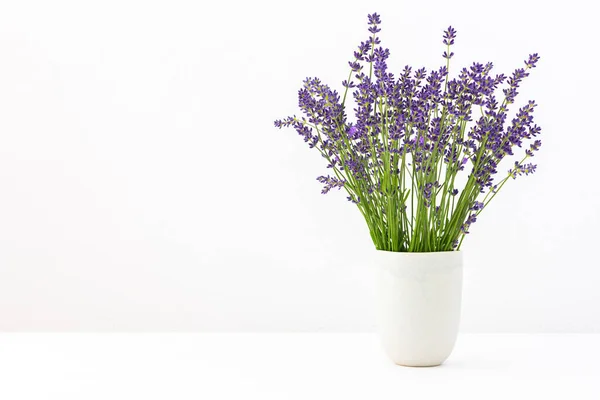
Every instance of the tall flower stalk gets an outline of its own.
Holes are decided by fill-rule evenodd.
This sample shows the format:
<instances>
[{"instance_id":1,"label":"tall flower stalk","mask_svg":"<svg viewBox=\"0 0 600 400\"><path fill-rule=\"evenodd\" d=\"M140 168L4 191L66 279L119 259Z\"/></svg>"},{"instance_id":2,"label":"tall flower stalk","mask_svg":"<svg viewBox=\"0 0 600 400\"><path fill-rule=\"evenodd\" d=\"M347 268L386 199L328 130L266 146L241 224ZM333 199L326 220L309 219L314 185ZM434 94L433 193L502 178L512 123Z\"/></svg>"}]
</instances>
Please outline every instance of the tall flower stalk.
<instances>
[{"instance_id":1,"label":"tall flower stalk","mask_svg":"<svg viewBox=\"0 0 600 400\"><path fill-rule=\"evenodd\" d=\"M451 79L449 73L452 50L457 32L450 26L443 35L445 65L435 70L414 69L407 65L397 77L388 71L389 49L381 47L379 36L381 20L377 13L368 17L369 38L360 44L349 64L350 70L342 95L316 78L307 78L298 93L299 104L303 117L292 116L274 122L276 127L293 127L310 147L316 149L326 160L331 173L317 178L323 185L324 194L335 188L346 190L349 200L356 205L367 223L371 237L377 249L400 252L429 252L458 250L473 223L509 180L535 172L536 166L528 161L542 145L536 138L541 130L533 121L534 101L530 101L508 122L509 108L514 104L520 84L540 58L537 54L530 55L523 68L518 68L508 77L502 74L492 75L492 63L474 63ZM513 166L505 176L496 177L499 162L516 155ZM346 112L350 93L354 102L354 121L349 121ZM496 94L502 84L502 95L497 99Z\"/></svg>"}]
</instances>

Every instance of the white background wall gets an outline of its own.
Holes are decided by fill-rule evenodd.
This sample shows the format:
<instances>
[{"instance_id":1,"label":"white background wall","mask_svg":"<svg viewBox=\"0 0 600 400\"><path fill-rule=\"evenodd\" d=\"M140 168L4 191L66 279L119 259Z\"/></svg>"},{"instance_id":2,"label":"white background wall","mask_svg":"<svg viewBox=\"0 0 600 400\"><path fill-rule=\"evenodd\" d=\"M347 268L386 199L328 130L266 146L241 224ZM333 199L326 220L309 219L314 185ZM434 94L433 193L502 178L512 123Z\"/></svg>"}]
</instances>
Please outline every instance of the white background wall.
<instances>
[{"instance_id":1,"label":"white background wall","mask_svg":"<svg viewBox=\"0 0 600 400\"><path fill-rule=\"evenodd\" d=\"M347 62L357 44L366 38L366 13L377 11L383 16L382 39L391 52L390 69L398 71L406 64L436 68L442 61L441 33L450 23L459 31L453 65L493 61L498 71L509 73L533 51L542 54L540 64L523 86L520 102L536 98L538 123L544 127L538 174L512 182L472 229L464 247L466 255L463 331L600 332L600 267L597 256L600 200L596 158L599 150L596 16L588 2L480 1L315 1L114 1L91 2L63 1L3 1L0 6L0 330L364 331L373 329L372 244L359 214L340 192L324 197L315 178L326 169L317 153L308 149L295 132L274 130L272 120L297 112L296 92L305 76L318 76L338 89L347 75Z\"/></svg>"}]
</instances>

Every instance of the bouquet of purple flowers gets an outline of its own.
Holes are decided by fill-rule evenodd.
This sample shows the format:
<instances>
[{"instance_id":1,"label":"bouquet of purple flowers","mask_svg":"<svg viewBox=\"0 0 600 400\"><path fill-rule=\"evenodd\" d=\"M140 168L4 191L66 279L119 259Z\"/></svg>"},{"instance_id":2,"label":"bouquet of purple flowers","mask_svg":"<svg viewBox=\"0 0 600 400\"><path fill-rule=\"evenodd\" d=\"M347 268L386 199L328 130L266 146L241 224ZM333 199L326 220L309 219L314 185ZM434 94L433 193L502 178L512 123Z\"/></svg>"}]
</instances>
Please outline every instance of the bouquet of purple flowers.
<instances>
[{"instance_id":1,"label":"bouquet of purple flowers","mask_svg":"<svg viewBox=\"0 0 600 400\"><path fill-rule=\"evenodd\" d=\"M307 78L298 93L302 117L292 116L275 122L276 127L293 127L310 147L317 149L326 160L331 173L317 178L324 186L321 193L328 193L332 188L344 189L348 194L348 199L358 207L368 226L371 237L377 249L398 252L429 252L458 250L471 225L509 179L533 173L537 166L526 161L541 147L541 141L536 139L541 129L533 121L534 100L523 106L509 122L507 118L510 106L514 103L520 84L540 58L537 54L530 55L523 68L516 69L510 77L492 74L492 63L474 63L468 68L463 68L455 79L449 77L450 61L454 54L451 50L457 32L450 26L443 35L445 65L436 70L416 69L406 66L397 77L388 71L389 50L380 46L380 15L368 15L370 38L359 46L349 64L351 70L347 79L342 82L344 88L342 96L317 78ZM505 176L495 177L499 163L522 147L529 142ZM355 122L348 120L346 110L349 91L354 101ZM503 95L497 99L496 93L501 84Z\"/></svg>"}]
</instances>

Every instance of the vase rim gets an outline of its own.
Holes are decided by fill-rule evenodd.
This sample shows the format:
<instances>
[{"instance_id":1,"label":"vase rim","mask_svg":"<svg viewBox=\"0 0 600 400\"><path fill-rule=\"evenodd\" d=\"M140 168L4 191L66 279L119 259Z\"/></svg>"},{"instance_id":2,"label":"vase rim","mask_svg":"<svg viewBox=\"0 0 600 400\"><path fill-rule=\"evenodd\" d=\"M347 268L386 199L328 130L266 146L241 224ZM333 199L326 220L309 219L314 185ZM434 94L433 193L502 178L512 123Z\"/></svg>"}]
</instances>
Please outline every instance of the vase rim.
<instances>
[{"instance_id":1,"label":"vase rim","mask_svg":"<svg viewBox=\"0 0 600 400\"><path fill-rule=\"evenodd\" d=\"M397 254L401 254L422 255L440 254L447 253L463 253L463 251L461 250L445 251L422 252L399 252L386 250L382 250L376 249L377 252L386 253Z\"/></svg>"}]
</instances>

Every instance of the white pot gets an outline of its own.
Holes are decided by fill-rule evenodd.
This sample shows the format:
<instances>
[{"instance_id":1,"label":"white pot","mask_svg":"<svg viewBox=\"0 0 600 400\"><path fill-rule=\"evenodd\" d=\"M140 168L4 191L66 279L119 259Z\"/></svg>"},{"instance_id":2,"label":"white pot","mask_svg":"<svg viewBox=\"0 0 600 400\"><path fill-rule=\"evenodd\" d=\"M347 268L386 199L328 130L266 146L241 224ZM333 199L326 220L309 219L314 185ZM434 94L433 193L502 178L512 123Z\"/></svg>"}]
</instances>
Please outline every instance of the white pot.
<instances>
[{"instance_id":1,"label":"white pot","mask_svg":"<svg viewBox=\"0 0 600 400\"><path fill-rule=\"evenodd\" d=\"M442 364L451 353L457 337L460 317L462 286L462 253L458 251L450 252L408 253L377 251L376 256L378 296L377 313L377 324L384 349L390 358L397 364L408 366L433 366Z\"/></svg>"}]
</instances>

